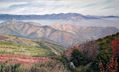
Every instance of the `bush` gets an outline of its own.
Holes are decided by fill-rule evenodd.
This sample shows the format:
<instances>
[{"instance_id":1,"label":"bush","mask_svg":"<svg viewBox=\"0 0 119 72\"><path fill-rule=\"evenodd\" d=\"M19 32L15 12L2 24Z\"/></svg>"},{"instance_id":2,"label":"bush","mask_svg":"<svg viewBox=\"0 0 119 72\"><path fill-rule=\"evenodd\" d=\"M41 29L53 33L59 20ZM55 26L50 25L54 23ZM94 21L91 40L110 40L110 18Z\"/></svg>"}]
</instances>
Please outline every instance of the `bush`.
<instances>
[{"instance_id":1,"label":"bush","mask_svg":"<svg viewBox=\"0 0 119 72\"><path fill-rule=\"evenodd\" d=\"M72 52L70 61L73 62L76 67L77 67L81 65L85 65L87 62L87 58L78 50L76 49L75 48Z\"/></svg>"}]
</instances>

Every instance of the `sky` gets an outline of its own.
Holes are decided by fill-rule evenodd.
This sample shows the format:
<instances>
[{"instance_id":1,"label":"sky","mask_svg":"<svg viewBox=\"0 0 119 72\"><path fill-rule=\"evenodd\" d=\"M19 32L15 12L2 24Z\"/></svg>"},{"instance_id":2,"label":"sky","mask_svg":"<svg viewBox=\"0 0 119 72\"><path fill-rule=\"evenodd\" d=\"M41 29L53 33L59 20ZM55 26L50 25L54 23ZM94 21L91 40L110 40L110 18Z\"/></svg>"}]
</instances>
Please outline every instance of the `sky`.
<instances>
[{"instance_id":1,"label":"sky","mask_svg":"<svg viewBox=\"0 0 119 72\"><path fill-rule=\"evenodd\" d=\"M0 14L10 14L25 15L33 14L37 15L50 14L56 13L54 14L63 13L79 13L85 15L96 15L100 16L105 15L105 16L112 15L119 16L119 0L0 0Z\"/></svg>"}]
</instances>

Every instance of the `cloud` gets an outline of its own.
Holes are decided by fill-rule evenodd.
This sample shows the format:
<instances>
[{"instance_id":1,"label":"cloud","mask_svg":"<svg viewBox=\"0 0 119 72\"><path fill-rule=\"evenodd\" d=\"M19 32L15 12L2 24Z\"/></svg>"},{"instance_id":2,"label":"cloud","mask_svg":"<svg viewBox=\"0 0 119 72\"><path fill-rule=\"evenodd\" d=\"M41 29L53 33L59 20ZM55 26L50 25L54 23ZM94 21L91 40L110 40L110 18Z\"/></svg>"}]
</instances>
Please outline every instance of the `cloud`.
<instances>
[{"instance_id":1,"label":"cloud","mask_svg":"<svg viewBox=\"0 0 119 72\"><path fill-rule=\"evenodd\" d=\"M92 3L90 4L85 5L82 7L90 7L98 5L95 3Z\"/></svg>"},{"instance_id":2,"label":"cloud","mask_svg":"<svg viewBox=\"0 0 119 72\"><path fill-rule=\"evenodd\" d=\"M112 6L108 6L103 8L102 7L102 11L103 9L107 9L116 8Z\"/></svg>"},{"instance_id":3,"label":"cloud","mask_svg":"<svg viewBox=\"0 0 119 72\"><path fill-rule=\"evenodd\" d=\"M26 2L31 1L33 0L0 0L0 2ZM34 0L34 1L35 1L36 0Z\"/></svg>"},{"instance_id":4,"label":"cloud","mask_svg":"<svg viewBox=\"0 0 119 72\"><path fill-rule=\"evenodd\" d=\"M86 15L119 15L118 13L119 11L117 10L119 6L119 4L118 6L119 0L0 0L0 14L45 14L60 13L70 13L68 12L80 13ZM113 12L116 8L116 13L113 13L112 10Z\"/></svg>"},{"instance_id":5,"label":"cloud","mask_svg":"<svg viewBox=\"0 0 119 72\"><path fill-rule=\"evenodd\" d=\"M104 3L106 4L111 3L115 0L106 0Z\"/></svg>"}]
</instances>

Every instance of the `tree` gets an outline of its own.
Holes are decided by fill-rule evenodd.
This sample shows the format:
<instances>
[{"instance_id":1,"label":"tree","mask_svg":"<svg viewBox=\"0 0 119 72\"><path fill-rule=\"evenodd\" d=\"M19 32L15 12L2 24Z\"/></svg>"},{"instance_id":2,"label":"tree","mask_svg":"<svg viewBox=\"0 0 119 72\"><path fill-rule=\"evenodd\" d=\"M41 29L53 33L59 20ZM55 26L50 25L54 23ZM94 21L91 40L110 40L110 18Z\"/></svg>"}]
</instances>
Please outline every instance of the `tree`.
<instances>
[{"instance_id":1,"label":"tree","mask_svg":"<svg viewBox=\"0 0 119 72\"><path fill-rule=\"evenodd\" d=\"M91 60L98 54L98 46L96 42L94 41L88 41L80 45L80 52L81 52L86 56L87 56L88 59Z\"/></svg>"},{"instance_id":2,"label":"tree","mask_svg":"<svg viewBox=\"0 0 119 72\"><path fill-rule=\"evenodd\" d=\"M116 39L112 41L112 45L111 46L113 50L111 59L110 59L108 63L107 62L105 69L101 62L99 63L100 71L101 72L119 72L119 60L118 62L119 58L119 38L114 38Z\"/></svg>"},{"instance_id":3,"label":"tree","mask_svg":"<svg viewBox=\"0 0 119 72\"><path fill-rule=\"evenodd\" d=\"M71 54L71 58L70 61L73 62L76 67L80 66L81 65L85 65L87 63L87 59L79 50L75 49L74 49Z\"/></svg>"}]
</instances>

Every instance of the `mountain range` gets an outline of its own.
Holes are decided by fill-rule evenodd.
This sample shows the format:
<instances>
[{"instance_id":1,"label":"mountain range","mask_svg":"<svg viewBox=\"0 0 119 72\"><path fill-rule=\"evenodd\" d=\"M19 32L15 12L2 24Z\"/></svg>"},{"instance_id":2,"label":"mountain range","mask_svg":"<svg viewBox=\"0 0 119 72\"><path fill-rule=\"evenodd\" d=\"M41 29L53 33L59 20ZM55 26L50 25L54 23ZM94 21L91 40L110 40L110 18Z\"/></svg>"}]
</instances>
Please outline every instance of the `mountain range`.
<instances>
[{"instance_id":1,"label":"mountain range","mask_svg":"<svg viewBox=\"0 0 119 72\"><path fill-rule=\"evenodd\" d=\"M14 20L10 20L6 22L1 23L0 26L0 34L9 35L13 35L26 38L41 40L45 40L45 41L54 43L60 45L64 46L65 47L71 47L76 45L77 44L85 42L87 40L91 39L95 39L103 37L107 35L113 34L117 32L119 32L119 29L118 29L114 27L84 27L76 25L75 26L71 25L63 24L64 25L60 24L50 25L49 26L45 25L41 25L37 26L34 22L24 22L13 19Z\"/></svg>"},{"instance_id":2,"label":"mountain range","mask_svg":"<svg viewBox=\"0 0 119 72\"><path fill-rule=\"evenodd\" d=\"M77 13L60 13L58 14L52 14L38 15L16 15L4 14L0 14L0 19L5 20L17 19L18 20L34 20L47 19L54 19L52 20L60 19L64 19L62 20L67 19L71 19L69 18L73 19L71 18L82 19L95 19L108 18L119 18L119 16L94 16L88 15L84 15Z\"/></svg>"}]
</instances>

